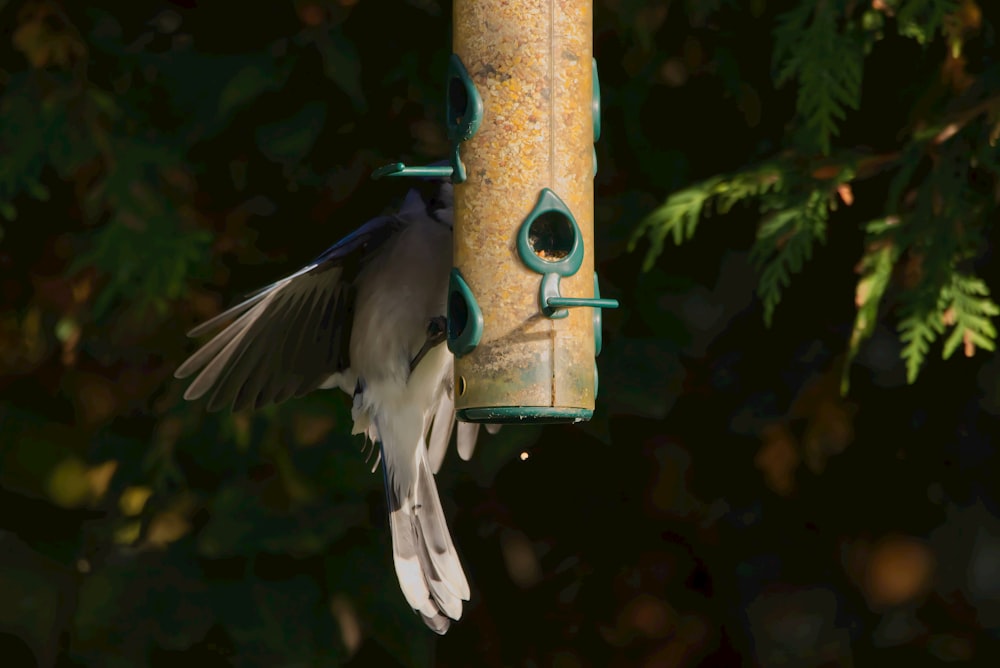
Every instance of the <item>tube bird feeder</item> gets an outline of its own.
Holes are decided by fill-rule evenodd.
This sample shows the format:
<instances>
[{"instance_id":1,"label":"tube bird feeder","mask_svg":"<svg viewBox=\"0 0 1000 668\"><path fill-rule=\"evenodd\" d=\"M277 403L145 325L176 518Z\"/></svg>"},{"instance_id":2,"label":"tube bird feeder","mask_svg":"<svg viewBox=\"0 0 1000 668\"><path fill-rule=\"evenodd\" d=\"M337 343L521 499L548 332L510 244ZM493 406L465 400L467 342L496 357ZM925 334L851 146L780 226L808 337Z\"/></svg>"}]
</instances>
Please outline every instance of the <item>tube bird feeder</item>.
<instances>
[{"instance_id":1,"label":"tube bird feeder","mask_svg":"<svg viewBox=\"0 0 1000 668\"><path fill-rule=\"evenodd\" d=\"M447 344L455 356L455 403L460 421L494 423L582 421L592 416L597 388L596 357L601 348L601 308L617 308L616 300L601 299L594 267L594 212L593 179L597 169L594 145L600 135L600 108L596 61L592 53L592 0L454 0L453 46L447 91L448 129L452 147L449 168L387 166L378 175L450 176L455 185L454 265L449 290Z\"/></svg>"}]
</instances>

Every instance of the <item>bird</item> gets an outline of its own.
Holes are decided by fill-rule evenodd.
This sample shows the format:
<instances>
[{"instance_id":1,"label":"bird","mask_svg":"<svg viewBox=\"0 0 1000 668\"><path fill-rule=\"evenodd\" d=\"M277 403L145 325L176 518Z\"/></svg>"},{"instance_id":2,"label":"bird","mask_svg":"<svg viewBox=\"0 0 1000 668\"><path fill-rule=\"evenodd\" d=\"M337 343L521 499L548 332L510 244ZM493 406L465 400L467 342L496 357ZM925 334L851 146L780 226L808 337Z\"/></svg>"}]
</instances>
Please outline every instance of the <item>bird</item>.
<instances>
[{"instance_id":1,"label":"bird","mask_svg":"<svg viewBox=\"0 0 1000 668\"><path fill-rule=\"evenodd\" d=\"M452 265L453 187L447 180L436 180L411 189L395 212L370 219L297 271L247 296L243 301L192 329L187 335L194 337L219 331L176 369L177 379L193 378L183 395L186 400L207 399L207 410L257 408L323 389L339 388L352 397L353 434L362 434L369 453L375 452L373 473L381 461L386 493L394 568L405 599L430 629L442 635L460 618L471 591L448 527L434 479L455 428L454 357L445 344L448 285ZM456 439L461 458L471 458L479 425L459 422Z\"/></svg>"}]
</instances>

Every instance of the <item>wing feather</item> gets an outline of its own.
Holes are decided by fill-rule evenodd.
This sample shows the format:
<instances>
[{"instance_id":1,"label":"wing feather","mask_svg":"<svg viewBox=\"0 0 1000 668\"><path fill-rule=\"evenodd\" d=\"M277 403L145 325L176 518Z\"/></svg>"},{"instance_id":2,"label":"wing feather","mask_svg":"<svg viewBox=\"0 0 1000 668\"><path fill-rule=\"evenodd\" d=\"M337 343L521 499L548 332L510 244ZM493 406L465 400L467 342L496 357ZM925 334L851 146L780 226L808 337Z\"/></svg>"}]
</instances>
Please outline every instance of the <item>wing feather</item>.
<instances>
[{"instance_id":1,"label":"wing feather","mask_svg":"<svg viewBox=\"0 0 1000 668\"><path fill-rule=\"evenodd\" d=\"M258 407L302 395L319 387L332 375L349 368L349 345L353 314L354 288L351 281L376 248L382 244L401 223L398 217L378 217L366 223L326 251L308 266L252 294L245 300L191 330L190 335L199 336L232 321L179 367L174 376L184 378L197 374L183 396L191 401L208 395L208 409Z\"/></svg>"}]
</instances>

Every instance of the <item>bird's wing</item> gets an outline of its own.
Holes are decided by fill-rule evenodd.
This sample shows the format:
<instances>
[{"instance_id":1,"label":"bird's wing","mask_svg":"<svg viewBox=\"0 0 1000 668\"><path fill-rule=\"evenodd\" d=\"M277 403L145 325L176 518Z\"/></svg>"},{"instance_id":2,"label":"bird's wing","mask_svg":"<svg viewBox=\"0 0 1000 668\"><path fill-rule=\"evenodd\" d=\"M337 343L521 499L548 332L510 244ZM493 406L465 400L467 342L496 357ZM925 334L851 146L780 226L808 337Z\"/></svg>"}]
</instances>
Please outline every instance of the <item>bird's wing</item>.
<instances>
[{"instance_id":1,"label":"bird's wing","mask_svg":"<svg viewBox=\"0 0 1000 668\"><path fill-rule=\"evenodd\" d=\"M179 367L174 377L185 378L197 374L184 395L189 401L208 395L208 410L217 410L230 405L236 410L251 406L258 407L303 394L319 387L332 375L349 367L348 353L353 310L354 290L351 281L368 257L403 223L399 217L379 217L368 222L317 257L310 265L252 294L249 298L190 331L189 336L198 336L214 329L226 321L234 320Z\"/></svg>"}]
</instances>

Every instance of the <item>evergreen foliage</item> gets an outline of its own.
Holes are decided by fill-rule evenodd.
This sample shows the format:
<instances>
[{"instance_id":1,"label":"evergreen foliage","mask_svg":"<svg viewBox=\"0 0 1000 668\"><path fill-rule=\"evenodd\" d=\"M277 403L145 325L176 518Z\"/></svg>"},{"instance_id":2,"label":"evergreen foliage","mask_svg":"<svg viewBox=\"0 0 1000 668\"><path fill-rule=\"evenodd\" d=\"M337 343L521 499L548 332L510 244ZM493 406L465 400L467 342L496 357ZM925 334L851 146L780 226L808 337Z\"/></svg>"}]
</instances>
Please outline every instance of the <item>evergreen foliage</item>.
<instances>
[{"instance_id":1,"label":"evergreen foliage","mask_svg":"<svg viewBox=\"0 0 1000 668\"><path fill-rule=\"evenodd\" d=\"M750 256L759 270L758 292L768 326L784 291L809 260L817 243L824 243L830 216L838 202L853 204L853 186L891 170L893 174L884 203L884 217L866 227L856 295L857 315L846 347L850 362L877 325L883 300L891 294L908 380L913 383L936 341L947 331L942 353L948 359L960 346L969 357L979 348L993 351L997 337L993 320L998 308L987 285L973 273L989 248L986 242L998 212L995 185L1000 179L997 136L1000 131L1000 72L995 61L976 73L969 70L963 52L964 39L978 30L982 15L974 3L949 0L904 0L860 5L832 0L817 2L803 0L775 18L773 28L774 86L796 85L795 113L789 121L782 157L726 177L715 176L677 191L641 222L631 241L631 249L646 235L650 242L643 267L648 270L663 252L666 238L679 245L692 237L701 220L714 211L724 214L738 202L755 203L761 219ZM885 29L892 24L901 37L916 41L925 52L943 43L942 80L955 97L946 108L940 102L941 90L929 89L923 116L915 117L899 148L879 155L835 144L844 126L860 108L864 67L877 45L891 36ZM847 391L850 367L844 369L843 391Z\"/></svg>"}]
</instances>

